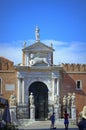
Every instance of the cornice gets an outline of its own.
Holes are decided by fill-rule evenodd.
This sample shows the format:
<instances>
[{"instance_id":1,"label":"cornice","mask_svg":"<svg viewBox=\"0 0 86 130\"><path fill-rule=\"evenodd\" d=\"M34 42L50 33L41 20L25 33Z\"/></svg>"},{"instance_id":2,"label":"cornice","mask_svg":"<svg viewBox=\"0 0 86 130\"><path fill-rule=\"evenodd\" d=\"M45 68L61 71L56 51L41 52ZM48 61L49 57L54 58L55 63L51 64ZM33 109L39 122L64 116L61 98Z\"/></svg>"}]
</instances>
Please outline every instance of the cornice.
<instances>
[{"instance_id":1,"label":"cornice","mask_svg":"<svg viewBox=\"0 0 86 130\"><path fill-rule=\"evenodd\" d=\"M13 70L0 70L0 73L15 73L17 71Z\"/></svg>"},{"instance_id":2,"label":"cornice","mask_svg":"<svg viewBox=\"0 0 86 130\"><path fill-rule=\"evenodd\" d=\"M63 72L63 73L72 74L86 74L86 72L65 72L67 71Z\"/></svg>"},{"instance_id":3,"label":"cornice","mask_svg":"<svg viewBox=\"0 0 86 130\"><path fill-rule=\"evenodd\" d=\"M23 70L25 71L34 70L38 70L36 71L41 70L62 70L63 67L59 66L30 66L32 67L28 66L15 66L15 69L19 71Z\"/></svg>"}]
</instances>

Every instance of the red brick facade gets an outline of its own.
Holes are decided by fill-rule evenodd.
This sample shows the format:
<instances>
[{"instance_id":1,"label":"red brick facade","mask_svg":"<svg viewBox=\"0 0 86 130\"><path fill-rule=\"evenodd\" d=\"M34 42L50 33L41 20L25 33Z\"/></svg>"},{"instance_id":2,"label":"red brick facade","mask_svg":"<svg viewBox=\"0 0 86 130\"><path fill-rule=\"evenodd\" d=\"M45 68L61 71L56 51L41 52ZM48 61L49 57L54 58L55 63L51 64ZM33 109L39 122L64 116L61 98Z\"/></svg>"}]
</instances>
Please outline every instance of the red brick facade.
<instances>
[{"instance_id":1,"label":"red brick facade","mask_svg":"<svg viewBox=\"0 0 86 130\"><path fill-rule=\"evenodd\" d=\"M77 64L63 64L63 68L62 79L62 83L61 96L63 99L63 96L68 94L69 92L72 93L74 92L76 95L76 104L77 112L78 114L81 110L82 111L84 105L85 107L86 103L86 65L84 64L85 65ZM79 89L77 89L77 85L76 82L79 81L81 82L81 88Z\"/></svg>"},{"instance_id":2,"label":"red brick facade","mask_svg":"<svg viewBox=\"0 0 86 130\"><path fill-rule=\"evenodd\" d=\"M9 100L10 95L14 93L16 94L17 90L16 92L17 88L16 75L16 71L13 65L13 62L3 57L0 57L0 97L3 97ZM6 89L6 85L9 85L11 87L10 85L14 85L14 90L9 90L11 91L7 90Z\"/></svg>"}]
</instances>

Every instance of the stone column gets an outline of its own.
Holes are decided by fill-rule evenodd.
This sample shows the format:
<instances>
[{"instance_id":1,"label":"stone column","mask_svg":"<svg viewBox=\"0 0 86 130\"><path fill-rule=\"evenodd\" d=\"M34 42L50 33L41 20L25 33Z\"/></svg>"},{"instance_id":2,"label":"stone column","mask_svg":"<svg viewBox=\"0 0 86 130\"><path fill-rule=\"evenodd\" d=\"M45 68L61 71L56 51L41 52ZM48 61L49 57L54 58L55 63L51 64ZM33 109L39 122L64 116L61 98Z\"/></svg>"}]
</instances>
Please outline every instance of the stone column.
<instances>
[{"instance_id":1,"label":"stone column","mask_svg":"<svg viewBox=\"0 0 86 130\"><path fill-rule=\"evenodd\" d=\"M57 78L54 78L54 95L57 95Z\"/></svg>"},{"instance_id":2,"label":"stone column","mask_svg":"<svg viewBox=\"0 0 86 130\"><path fill-rule=\"evenodd\" d=\"M21 85L22 89L21 87L22 91L22 104L24 104L24 80L22 78L22 87Z\"/></svg>"},{"instance_id":3,"label":"stone column","mask_svg":"<svg viewBox=\"0 0 86 130\"><path fill-rule=\"evenodd\" d=\"M29 61L28 57L29 59L28 53L26 53L25 58L25 65L28 66L28 61L29 63L28 59Z\"/></svg>"},{"instance_id":4,"label":"stone column","mask_svg":"<svg viewBox=\"0 0 86 130\"><path fill-rule=\"evenodd\" d=\"M19 77L18 80L18 104L20 104L24 103L24 82L22 77Z\"/></svg>"},{"instance_id":5,"label":"stone column","mask_svg":"<svg viewBox=\"0 0 86 130\"><path fill-rule=\"evenodd\" d=\"M54 78L52 78L52 84L51 82L52 86L51 85L52 89L52 99L54 102L54 88L55 90L54 85Z\"/></svg>"},{"instance_id":6,"label":"stone column","mask_svg":"<svg viewBox=\"0 0 86 130\"><path fill-rule=\"evenodd\" d=\"M20 78L18 78L18 105L20 102Z\"/></svg>"},{"instance_id":7,"label":"stone column","mask_svg":"<svg viewBox=\"0 0 86 130\"><path fill-rule=\"evenodd\" d=\"M57 81L57 94L59 97L59 78Z\"/></svg>"}]
</instances>

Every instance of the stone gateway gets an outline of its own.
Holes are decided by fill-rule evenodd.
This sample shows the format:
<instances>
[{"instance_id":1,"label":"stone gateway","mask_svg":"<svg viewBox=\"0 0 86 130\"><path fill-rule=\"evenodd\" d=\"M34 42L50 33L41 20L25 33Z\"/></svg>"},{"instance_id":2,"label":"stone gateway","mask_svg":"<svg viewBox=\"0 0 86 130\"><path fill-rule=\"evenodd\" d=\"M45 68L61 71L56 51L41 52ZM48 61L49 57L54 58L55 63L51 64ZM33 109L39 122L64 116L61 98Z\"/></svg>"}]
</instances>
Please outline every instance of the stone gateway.
<instances>
[{"instance_id":1,"label":"stone gateway","mask_svg":"<svg viewBox=\"0 0 86 130\"><path fill-rule=\"evenodd\" d=\"M35 36L36 38L35 43L34 43L28 46L25 41L24 43L24 47L22 50L22 63L17 65L13 65L13 62L5 58L1 57L0 58L0 91L1 96L5 97L5 98L9 99L10 109L10 110L12 117L12 121L18 119L22 119L39 120L47 120L49 119L51 114L54 112L56 116L56 120L63 118L64 112L66 109L71 119L75 121L77 116L84 106L86 106L86 97L85 93L86 87L86 64L66 64L62 63L57 65L54 64L53 59L53 54L55 50L54 51L53 46L50 42L50 46L45 45L45 44L40 41L40 30L37 25L35 32Z\"/></svg>"}]
</instances>

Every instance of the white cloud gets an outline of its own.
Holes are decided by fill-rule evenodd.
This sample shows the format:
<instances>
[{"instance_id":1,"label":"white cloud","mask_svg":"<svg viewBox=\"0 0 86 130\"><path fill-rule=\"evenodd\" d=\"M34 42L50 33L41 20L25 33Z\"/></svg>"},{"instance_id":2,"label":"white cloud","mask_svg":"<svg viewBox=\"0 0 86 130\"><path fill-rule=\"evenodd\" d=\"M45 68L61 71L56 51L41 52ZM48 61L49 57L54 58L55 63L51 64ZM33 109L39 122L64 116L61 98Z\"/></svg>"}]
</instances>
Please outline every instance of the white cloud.
<instances>
[{"instance_id":1,"label":"white cloud","mask_svg":"<svg viewBox=\"0 0 86 130\"><path fill-rule=\"evenodd\" d=\"M53 43L53 48L55 49L54 54L54 64L58 64L59 62L62 63L83 63L81 64L85 63L86 65L86 43L80 42L66 42L51 40L45 40L41 41L41 42L49 46L51 46L51 43ZM0 43L1 47L0 48L0 56L2 56L9 59L10 61L11 59L14 63L15 64L22 63L22 53L23 45L24 41L14 41L10 43L3 43L5 44ZM31 39L32 40L26 40L27 44L27 46L28 46L34 43L35 41Z\"/></svg>"}]
</instances>

